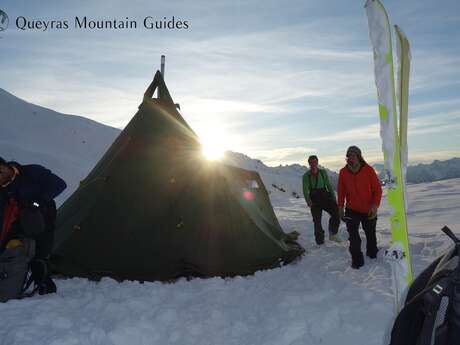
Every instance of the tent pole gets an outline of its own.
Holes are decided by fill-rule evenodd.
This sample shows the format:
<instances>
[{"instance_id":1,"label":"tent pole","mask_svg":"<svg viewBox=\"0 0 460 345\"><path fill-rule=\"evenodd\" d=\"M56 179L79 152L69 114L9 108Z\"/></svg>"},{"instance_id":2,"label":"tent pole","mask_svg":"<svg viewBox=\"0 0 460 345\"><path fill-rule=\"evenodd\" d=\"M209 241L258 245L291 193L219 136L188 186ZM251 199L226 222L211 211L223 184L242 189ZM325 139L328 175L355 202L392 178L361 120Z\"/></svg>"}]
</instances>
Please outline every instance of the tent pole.
<instances>
[{"instance_id":1,"label":"tent pole","mask_svg":"<svg viewBox=\"0 0 460 345\"><path fill-rule=\"evenodd\" d=\"M165 74L165 55L161 55L161 74L164 80Z\"/></svg>"},{"instance_id":2,"label":"tent pole","mask_svg":"<svg viewBox=\"0 0 460 345\"><path fill-rule=\"evenodd\" d=\"M163 78L164 81L165 69L165 55L161 55L161 66L160 71ZM162 88L158 87L157 94L158 98L161 98L161 89Z\"/></svg>"}]
</instances>

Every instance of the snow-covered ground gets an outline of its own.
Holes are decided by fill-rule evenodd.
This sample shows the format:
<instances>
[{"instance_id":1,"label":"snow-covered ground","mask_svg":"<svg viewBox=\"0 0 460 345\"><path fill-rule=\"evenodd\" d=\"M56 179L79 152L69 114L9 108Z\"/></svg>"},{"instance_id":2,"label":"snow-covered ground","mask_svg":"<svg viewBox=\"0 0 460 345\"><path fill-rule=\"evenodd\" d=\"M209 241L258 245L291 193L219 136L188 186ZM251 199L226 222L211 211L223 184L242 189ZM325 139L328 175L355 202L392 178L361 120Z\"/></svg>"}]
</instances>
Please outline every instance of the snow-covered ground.
<instances>
[{"instance_id":1,"label":"snow-covered ground","mask_svg":"<svg viewBox=\"0 0 460 345\"><path fill-rule=\"evenodd\" d=\"M393 317L393 305L389 266L380 256L375 260L366 259L366 265L359 270L351 269L347 245L328 242L321 246L314 244L311 216L305 206L305 202L280 191L273 191L270 196L279 220L286 231L296 230L301 233L300 242L308 250L299 262L281 268L258 272L248 277L181 280L173 284L158 283L121 282L105 279L97 283L81 279L56 280L58 290L56 294L11 301L0 305L0 345L25 345L48 344L57 345L98 344L102 345L181 344L220 344L225 345L286 344L325 344L362 345L383 344L384 334ZM449 240L439 231L440 227L446 224L459 234L460 221L458 204L460 200L460 178L443 181L409 186L409 225L411 230L412 254L417 274L450 245ZM389 214L383 202L378 223L378 243L384 249L389 243L389 230L385 216ZM346 238L343 223L340 234Z\"/></svg>"}]
</instances>

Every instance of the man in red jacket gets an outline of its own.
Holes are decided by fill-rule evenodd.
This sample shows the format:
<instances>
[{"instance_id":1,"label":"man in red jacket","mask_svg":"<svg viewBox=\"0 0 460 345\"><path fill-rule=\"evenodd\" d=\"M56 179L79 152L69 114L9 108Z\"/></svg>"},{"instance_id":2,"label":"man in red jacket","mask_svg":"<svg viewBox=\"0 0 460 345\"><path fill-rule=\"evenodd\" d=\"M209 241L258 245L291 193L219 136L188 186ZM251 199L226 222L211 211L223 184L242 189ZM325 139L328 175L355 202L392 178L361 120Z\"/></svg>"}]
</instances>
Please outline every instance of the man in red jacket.
<instances>
[{"instance_id":1,"label":"man in red jacket","mask_svg":"<svg viewBox=\"0 0 460 345\"><path fill-rule=\"evenodd\" d=\"M377 211L381 201L382 191L379 180L374 169L365 162L362 156L361 151L357 146L350 146L347 151L347 165L340 170L338 184L338 201L339 213L341 217L346 223L349 236L349 249L352 259L352 268L357 269L364 265L364 258L361 249L361 239L359 233L359 225L361 224L367 240L366 255L371 258L376 258L378 250L376 240L376 233Z\"/></svg>"}]
</instances>

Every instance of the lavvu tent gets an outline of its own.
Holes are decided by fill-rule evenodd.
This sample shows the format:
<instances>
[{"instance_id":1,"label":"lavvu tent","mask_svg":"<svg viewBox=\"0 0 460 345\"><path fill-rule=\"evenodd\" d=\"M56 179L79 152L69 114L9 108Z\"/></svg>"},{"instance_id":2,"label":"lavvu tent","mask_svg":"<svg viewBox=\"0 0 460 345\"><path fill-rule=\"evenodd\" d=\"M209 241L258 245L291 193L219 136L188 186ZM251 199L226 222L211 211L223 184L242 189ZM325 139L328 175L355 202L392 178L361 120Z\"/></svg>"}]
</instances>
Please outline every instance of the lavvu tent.
<instances>
[{"instance_id":1,"label":"lavvu tent","mask_svg":"<svg viewBox=\"0 0 460 345\"><path fill-rule=\"evenodd\" d=\"M137 113L75 192L58 210L55 246L51 262L54 271L63 275L96 278L108 276L118 279L151 280L169 280L184 276L230 276L250 274L261 269L270 268L291 262L305 251L295 241L295 237L284 233L277 220L263 183L258 173L228 166L218 162L209 162L202 158L198 137L180 114L170 95L160 72L157 72L152 83L147 90ZM151 98L157 89L158 98Z\"/></svg>"}]
</instances>

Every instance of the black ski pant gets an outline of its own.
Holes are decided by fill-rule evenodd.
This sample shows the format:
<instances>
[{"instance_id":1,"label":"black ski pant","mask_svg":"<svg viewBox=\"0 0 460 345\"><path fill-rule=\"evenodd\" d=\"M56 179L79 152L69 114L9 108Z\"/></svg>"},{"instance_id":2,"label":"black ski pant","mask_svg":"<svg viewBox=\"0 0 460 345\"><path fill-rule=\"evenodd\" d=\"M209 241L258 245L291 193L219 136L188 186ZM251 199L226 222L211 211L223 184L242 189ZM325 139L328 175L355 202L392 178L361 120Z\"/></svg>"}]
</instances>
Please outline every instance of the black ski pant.
<instances>
[{"instance_id":1,"label":"black ski pant","mask_svg":"<svg viewBox=\"0 0 460 345\"><path fill-rule=\"evenodd\" d=\"M349 236L349 251L351 255L353 263L358 263L363 261L363 254L361 250L361 238L359 232L359 226L361 224L365 234L367 243L366 246L366 255L370 257L375 257L378 251L376 237L376 229L377 217L369 220L367 213L361 213L347 208L345 211L345 217L347 229Z\"/></svg>"},{"instance_id":2,"label":"black ski pant","mask_svg":"<svg viewBox=\"0 0 460 345\"><path fill-rule=\"evenodd\" d=\"M330 235L334 235L338 233L340 223L340 219L337 204L334 199L330 197L326 197L312 203L311 210L314 225L315 241L319 244L324 242L324 231L321 224L322 216L323 211L327 212L330 216L328 229Z\"/></svg>"}]
</instances>

